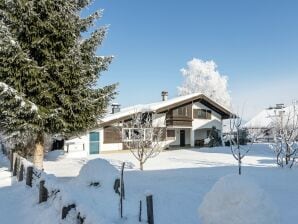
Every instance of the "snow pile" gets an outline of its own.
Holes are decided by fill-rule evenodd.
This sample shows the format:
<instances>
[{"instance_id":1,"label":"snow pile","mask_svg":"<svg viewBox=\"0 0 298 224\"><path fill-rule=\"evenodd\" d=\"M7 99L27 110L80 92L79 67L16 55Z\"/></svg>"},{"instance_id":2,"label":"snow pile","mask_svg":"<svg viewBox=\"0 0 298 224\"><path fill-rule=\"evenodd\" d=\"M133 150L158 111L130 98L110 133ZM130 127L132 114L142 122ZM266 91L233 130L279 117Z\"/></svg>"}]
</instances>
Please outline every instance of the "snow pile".
<instances>
[{"instance_id":1,"label":"snow pile","mask_svg":"<svg viewBox=\"0 0 298 224\"><path fill-rule=\"evenodd\" d=\"M117 169L113 166L106 160L97 158L99 159L94 159L89 161L88 163L83 166L79 173L78 177L76 179L76 183L77 181L84 184L89 184L92 182L98 182L105 185L109 185L113 186L115 180L119 175L119 173Z\"/></svg>"},{"instance_id":2,"label":"snow pile","mask_svg":"<svg viewBox=\"0 0 298 224\"><path fill-rule=\"evenodd\" d=\"M278 218L277 211L268 197L266 193L251 180L242 176L236 175L229 175L223 177L212 187L211 191L206 194L202 203L199 208L199 215L203 224L274 224L279 223Z\"/></svg>"},{"instance_id":3,"label":"snow pile","mask_svg":"<svg viewBox=\"0 0 298 224\"><path fill-rule=\"evenodd\" d=\"M42 172L39 180L45 180L45 186L49 193L49 198L47 203L51 204L52 208L50 213L58 213L60 217L63 206L75 205L75 208L70 211L63 223L74 223L78 214L85 219L84 224L93 224L97 223L104 224L111 224L119 221L119 195L114 192L114 185L115 181L119 176L119 171L105 159L95 159L87 162L81 169L78 176L67 182L61 182L56 176ZM61 155L58 151L57 155Z\"/></svg>"},{"instance_id":4,"label":"snow pile","mask_svg":"<svg viewBox=\"0 0 298 224\"><path fill-rule=\"evenodd\" d=\"M78 176L65 185L63 191L62 189L63 195L62 197L65 204L76 204L76 208L78 212L80 212L81 216L86 218L84 223L88 224L101 223L111 223L116 222L119 216L118 210L119 196L115 193L114 189L114 185L115 179L119 177L119 171L114 167L107 161L102 159L94 159L85 164L80 171Z\"/></svg>"}]
</instances>

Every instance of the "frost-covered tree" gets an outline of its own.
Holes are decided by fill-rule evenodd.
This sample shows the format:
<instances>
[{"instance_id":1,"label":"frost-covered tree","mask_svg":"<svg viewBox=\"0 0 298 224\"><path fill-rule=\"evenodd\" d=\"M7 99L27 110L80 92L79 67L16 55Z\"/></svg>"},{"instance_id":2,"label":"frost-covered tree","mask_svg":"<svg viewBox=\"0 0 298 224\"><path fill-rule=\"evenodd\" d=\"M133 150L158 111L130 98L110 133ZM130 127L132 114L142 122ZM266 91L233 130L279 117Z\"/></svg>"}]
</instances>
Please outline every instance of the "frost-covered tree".
<instances>
[{"instance_id":1,"label":"frost-covered tree","mask_svg":"<svg viewBox=\"0 0 298 224\"><path fill-rule=\"evenodd\" d=\"M101 16L102 12L98 11L86 18L80 18L80 11L89 4L89 0L46 0L42 1L36 0L17 0L15 1L0 1L0 115L0 127L6 135L18 140L19 147L26 147L28 141L34 142L34 160L40 167L43 157L44 139L46 134L53 134L58 133L66 136L79 133L95 126L98 118L104 113L109 102L114 97L115 85L106 86L101 88L95 86L101 72L107 69L113 57L96 56L97 47L102 43L107 31L106 27L95 27L92 33L83 38L81 34L89 29Z\"/></svg>"},{"instance_id":2,"label":"frost-covered tree","mask_svg":"<svg viewBox=\"0 0 298 224\"><path fill-rule=\"evenodd\" d=\"M271 119L273 120L272 125L273 134L274 138L274 142L271 146L276 154L276 160L277 164L281 167L285 167L286 166L291 168L294 164L297 158L298 148L298 109L296 103L281 110L277 110L275 116Z\"/></svg>"},{"instance_id":3,"label":"frost-covered tree","mask_svg":"<svg viewBox=\"0 0 298 224\"><path fill-rule=\"evenodd\" d=\"M231 98L228 89L228 80L227 76L223 76L219 73L217 69L217 65L212 61L205 61L195 58L187 62L187 68L180 69L184 79L182 85L178 87L178 95L185 95L199 92L204 94L212 99L218 103L228 108L232 107L231 106Z\"/></svg>"}]
</instances>

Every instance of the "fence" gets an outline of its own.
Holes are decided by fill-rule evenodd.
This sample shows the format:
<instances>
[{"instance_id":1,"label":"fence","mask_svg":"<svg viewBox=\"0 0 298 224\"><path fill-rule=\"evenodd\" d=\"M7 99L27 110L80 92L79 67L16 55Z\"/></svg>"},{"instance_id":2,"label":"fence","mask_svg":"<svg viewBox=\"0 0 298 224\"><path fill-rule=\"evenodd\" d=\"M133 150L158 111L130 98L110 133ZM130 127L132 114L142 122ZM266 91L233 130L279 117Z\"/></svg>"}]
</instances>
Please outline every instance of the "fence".
<instances>
[{"instance_id":1,"label":"fence","mask_svg":"<svg viewBox=\"0 0 298 224\"><path fill-rule=\"evenodd\" d=\"M8 155L10 162L10 171L12 172L12 176L15 176L18 182L22 182L25 176L25 184L29 187L38 187L38 202L40 203L47 202L48 198L61 192L60 189L54 189L49 192L46 186L46 182L45 178L47 174L41 170L37 169L33 164L17 154L10 151ZM76 208L75 203L70 205L66 205L62 207L61 212L61 218L64 219L67 215L70 210ZM82 224L84 223L85 217L81 217L80 211L77 215L77 223Z\"/></svg>"},{"instance_id":2,"label":"fence","mask_svg":"<svg viewBox=\"0 0 298 224\"><path fill-rule=\"evenodd\" d=\"M46 179L47 174L41 170L38 169L30 162L16 153L9 151L7 155L10 161L10 170L13 176L15 176L18 182L22 182L25 176L25 184L29 187L38 187L38 202L41 203L46 202L49 198L57 195L58 194L63 195L60 189L48 189L46 184L47 178ZM120 179L116 179L114 186L115 193L119 194L120 198L119 206L120 208L120 215L123 219L123 200L125 199L124 188L123 176L124 166L123 162ZM81 215L80 211L77 211L76 204L68 204L61 207L61 219L65 219L70 211L69 210L76 209L77 215L77 223L83 224L86 217ZM148 224L154 224L153 209L153 195L146 195L147 215L147 220ZM142 222L142 203L140 200L139 215L139 222Z\"/></svg>"}]
</instances>

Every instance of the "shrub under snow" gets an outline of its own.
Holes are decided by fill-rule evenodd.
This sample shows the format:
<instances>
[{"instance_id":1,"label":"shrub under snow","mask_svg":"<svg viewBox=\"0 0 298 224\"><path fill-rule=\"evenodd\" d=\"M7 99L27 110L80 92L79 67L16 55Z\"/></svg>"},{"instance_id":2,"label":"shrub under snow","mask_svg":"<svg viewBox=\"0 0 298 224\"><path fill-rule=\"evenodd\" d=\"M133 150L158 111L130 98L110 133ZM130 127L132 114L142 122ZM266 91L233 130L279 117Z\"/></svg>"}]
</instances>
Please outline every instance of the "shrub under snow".
<instances>
[{"instance_id":1,"label":"shrub under snow","mask_svg":"<svg viewBox=\"0 0 298 224\"><path fill-rule=\"evenodd\" d=\"M114 188L113 188L115 179L119 177L119 171L105 159L95 159L87 162L81 169L78 176L66 183L58 185L59 184L51 186L50 183L54 183L48 174L46 182L49 189L60 189L59 195L61 195L61 199L55 201L57 209L61 211L62 206L74 204L76 205L76 209L71 211L67 217L66 222L68 224L67 220L74 221L78 212L80 212L81 217L85 217L84 224L95 224L93 223L107 224L115 223L119 218L119 211L118 207L119 201L119 195L115 193Z\"/></svg>"},{"instance_id":2,"label":"shrub under snow","mask_svg":"<svg viewBox=\"0 0 298 224\"><path fill-rule=\"evenodd\" d=\"M95 160L91 160L86 164L82 167L77 178L76 177L76 182L79 182L85 184L89 184L92 182L98 182L102 185L108 185L113 187L114 182L117 177L119 177L119 171L112 165L106 160L102 159L93 159Z\"/></svg>"},{"instance_id":3,"label":"shrub under snow","mask_svg":"<svg viewBox=\"0 0 298 224\"><path fill-rule=\"evenodd\" d=\"M228 175L220 179L205 196L203 201L199 208L199 215L203 224L274 224L279 223L278 218L277 211L265 191L263 190L255 183L251 180L242 176L236 175Z\"/></svg>"}]
</instances>

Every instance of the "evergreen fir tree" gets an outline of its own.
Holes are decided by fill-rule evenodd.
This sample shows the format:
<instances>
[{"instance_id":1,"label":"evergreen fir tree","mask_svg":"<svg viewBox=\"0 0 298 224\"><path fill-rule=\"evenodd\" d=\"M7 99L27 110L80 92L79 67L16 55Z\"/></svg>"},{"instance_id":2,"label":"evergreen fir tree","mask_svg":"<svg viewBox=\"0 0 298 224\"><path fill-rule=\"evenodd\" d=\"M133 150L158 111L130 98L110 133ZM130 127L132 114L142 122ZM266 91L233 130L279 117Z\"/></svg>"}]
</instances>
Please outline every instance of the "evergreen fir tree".
<instances>
[{"instance_id":1,"label":"evergreen fir tree","mask_svg":"<svg viewBox=\"0 0 298 224\"><path fill-rule=\"evenodd\" d=\"M35 154L43 152L44 135L58 133L66 136L80 133L92 128L97 124L97 120L105 111L108 104L115 94L115 84L99 88L94 87L102 71L106 71L113 57L100 57L96 55L96 49L102 42L107 31L107 27L99 27L86 39L82 39L82 33L88 30L101 15L101 10L86 18L80 18L79 13L90 1L78 0L16 0L14 1L0 1L0 104L0 126L7 134L18 138L25 142L25 136L32 136L35 140Z\"/></svg>"}]
</instances>

